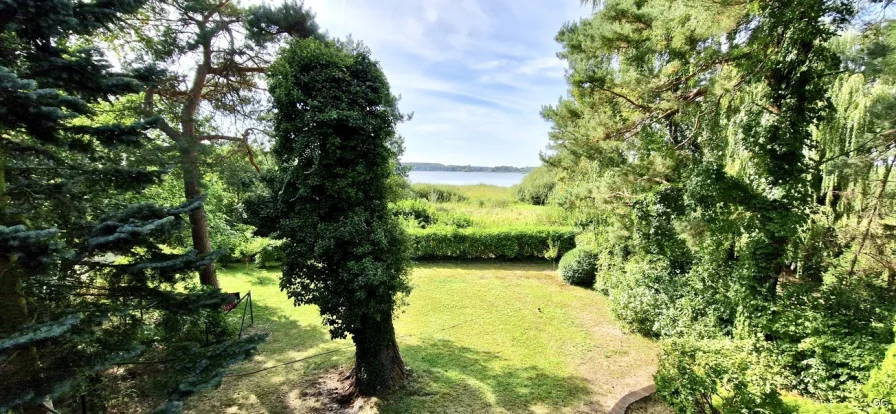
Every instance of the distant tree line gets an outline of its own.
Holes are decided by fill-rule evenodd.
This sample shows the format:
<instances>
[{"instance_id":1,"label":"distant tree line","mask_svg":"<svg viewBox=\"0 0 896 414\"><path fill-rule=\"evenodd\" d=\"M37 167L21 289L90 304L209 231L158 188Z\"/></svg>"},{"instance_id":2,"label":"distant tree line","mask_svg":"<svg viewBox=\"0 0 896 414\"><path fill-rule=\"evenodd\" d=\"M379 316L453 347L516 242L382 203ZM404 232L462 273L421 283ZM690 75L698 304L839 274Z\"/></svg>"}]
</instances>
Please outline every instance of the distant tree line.
<instances>
[{"instance_id":1,"label":"distant tree line","mask_svg":"<svg viewBox=\"0 0 896 414\"><path fill-rule=\"evenodd\" d=\"M464 166L458 165L446 165L439 163L423 163L409 162L407 163L403 163L404 166L408 167L412 170L423 171L443 171L466 172L505 172L528 173L535 169L537 167L524 167L502 166L489 167L468 165Z\"/></svg>"}]
</instances>

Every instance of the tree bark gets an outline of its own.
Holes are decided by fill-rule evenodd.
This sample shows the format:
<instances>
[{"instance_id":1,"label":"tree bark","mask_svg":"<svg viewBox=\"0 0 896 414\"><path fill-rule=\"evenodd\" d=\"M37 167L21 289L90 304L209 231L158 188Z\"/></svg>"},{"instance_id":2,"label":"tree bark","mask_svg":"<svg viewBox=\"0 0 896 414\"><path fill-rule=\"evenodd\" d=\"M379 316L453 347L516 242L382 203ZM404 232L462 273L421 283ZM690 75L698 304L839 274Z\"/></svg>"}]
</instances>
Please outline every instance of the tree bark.
<instances>
[{"instance_id":1,"label":"tree bark","mask_svg":"<svg viewBox=\"0 0 896 414\"><path fill-rule=\"evenodd\" d=\"M187 200L191 200L201 195L201 172L199 166L198 146L188 144L181 147L181 164L183 172L184 192ZM208 254L212 252L206 214L203 206L189 213L192 240L194 249L200 254ZM200 281L202 285L219 288L214 263L210 263L200 270Z\"/></svg>"},{"instance_id":2,"label":"tree bark","mask_svg":"<svg viewBox=\"0 0 896 414\"><path fill-rule=\"evenodd\" d=\"M0 258L0 337L6 337L16 333L29 322L27 303L23 291L23 283L14 260L4 256ZM30 346L19 350L14 350L7 361L0 365L0 389L5 389L20 395L32 390L40 384L40 365L36 348ZM23 414L44 413L45 411L38 403L19 408ZM46 402L52 406L52 401L47 398Z\"/></svg>"},{"instance_id":3,"label":"tree bark","mask_svg":"<svg viewBox=\"0 0 896 414\"><path fill-rule=\"evenodd\" d=\"M356 349L356 356L355 365L351 373L354 378L355 390L362 395L378 395L386 391L393 389L406 380L406 370L397 345L391 313L380 318L366 317L362 320L363 329L353 334L353 339Z\"/></svg>"},{"instance_id":4,"label":"tree bark","mask_svg":"<svg viewBox=\"0 0 896 414\"><path fill-rule=\"evenodd\" d=\"M15 259L4 253L0 253L0 337L6 337L15 333L29 323L27 302L24 294L22 278ZM34 347L28 347L10 355L9 359L0 365L0 389L8 389L12 391L26 391L39 383L40 367L37 351ZM5 217L9 197L6 193L5 166L5 154L0 153L0 217ZM44 412L38 405L31 405L21 408L23 413L31 413Z\"/></svg>"}]
</instances>

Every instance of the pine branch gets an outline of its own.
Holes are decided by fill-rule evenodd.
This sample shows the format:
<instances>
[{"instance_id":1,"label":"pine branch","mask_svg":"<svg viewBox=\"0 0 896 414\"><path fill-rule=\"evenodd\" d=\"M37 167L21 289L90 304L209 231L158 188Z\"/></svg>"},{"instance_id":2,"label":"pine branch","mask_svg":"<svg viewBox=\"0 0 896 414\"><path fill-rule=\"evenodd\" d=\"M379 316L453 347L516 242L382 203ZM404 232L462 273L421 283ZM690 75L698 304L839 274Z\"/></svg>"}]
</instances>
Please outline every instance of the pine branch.
<instances>
[{"instance_id":1,"label":"pine branch","mask_svg":"<svg viewBox=\"0 0 896 414\"><path fill-rule=\"evenodd\" d=\"M156 89L153 87L146 90L144 94L143 108L142 109L144 116L157 118L157 127L167 136L175 142L179 142L181 138L180 134L163 118L157 115L154 108Z\"/></svg>"},{"instance_id":2,"label":"pine branch","mask_svg":"<svg viewBox=\"0 0 896 414\"><path fill-rule=\"evenodd\" d=\"M246 149L248 158L250 163L257 172L261 172L259 167L255 160L254 153L248 141L248 138L252 131L265 132L257 128L249 128L244 131L242 137L238 137L223 135L219 135L215 134L202 136L196 140L200 142L205 141L221 140L242 143Z\"/></svg>"}]
</instances>

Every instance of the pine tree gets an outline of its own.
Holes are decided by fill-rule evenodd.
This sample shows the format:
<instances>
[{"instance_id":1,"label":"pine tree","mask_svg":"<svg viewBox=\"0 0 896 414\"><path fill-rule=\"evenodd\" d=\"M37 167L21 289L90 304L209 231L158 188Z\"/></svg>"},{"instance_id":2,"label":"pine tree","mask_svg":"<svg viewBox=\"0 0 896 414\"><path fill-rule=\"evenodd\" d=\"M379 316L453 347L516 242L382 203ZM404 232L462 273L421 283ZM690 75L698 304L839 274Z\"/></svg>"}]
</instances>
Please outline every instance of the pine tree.
<instances>
[{"instance_id":1,"label":"pine tree","mask_svg":"<svg viewBox=\"0 0 896 414\"><path fill-rule=\"evenodd\" d=\"M394 172L396 124L406 118L399 111L384 74L364 46L353 42L325 42L309 39L292 43L270 69L270 89L276 110L274 131L276 142L272 152L277 167L265 180L269 196L251 203L260 231L283 240L285 257L281 287L298 304L317 304L333 338L352 337L356 350L355 364L350 376L353 381L349 391L369 395L393 388L405 379L405 368L398 349L393 324L394 311L400 296L409 293L408 275L409 261L405 236L400 226L387 210L391 178Z\"/></svg>"},{"instance_id":2,"label":"pine tree","mask_svg":"<svg viewBox=\"0 0 896 414\"><path fill-rule=\"evenodd\" d=\"M208 156L207 145L220 142L241 144L248 153L249 160L257 170L249 141L251 136L263 131L257 123L268 111L260 78L273 58L277 47L284 38L321 37L311 12L298 3L286 2L275 8L266 5L243 7L231 1L205 0L177 0L173 1L150 1L144 10L126 21L128 30L109 36L123 59L134 62L154 61L168 69L168 74L150 87L145 94L143 112L145 116L161 115L160 129L178 150L186 201L200 196L203 191L203 162ZM189 213L193 247L203 255L212 251L205 209L200 208ZM201 284L218 287L215 267L210 264L200 272ZM223 128L223 124L244 126L241 131L229 131Z\"/></svg>"},{"instance_id":3,"label":"pine tree","mask_svg":"<svg viewBox=\"0 0 896 414\"><path fill-rule=\"evenodd\" d=\"M200 196L172 209L146 204L126 206L123 196L160 180L163 170L142 168L133 155L145 153L151 130L160 120L154 117L130 123L106 123L94 108L97 103L113 101L140 92L165 74L150 66L119 73L104 59L102 51L91 45L98 30L113 30L124 16L137 12L144 2L131 0L109 0L98 3L61 0L27 0L0 3L0 246L0 390L0 413L18 407L27 412L45 412L53 400L84 390L86 382L114 364L157 361L170 383L165 398L175 402L197 390L217 384L226 365L245 357L260 340L256 336L240 342L215 331L214 343L204 346L197 331L220 319L221 305L228 299L218 291L192 288L183 283L215 259L216 253L170 253L162 247L185 223L181 216L200 209L203 201ZM165 322L176 321L177 330L166 329Z\"/></svg>"}]
</instances>

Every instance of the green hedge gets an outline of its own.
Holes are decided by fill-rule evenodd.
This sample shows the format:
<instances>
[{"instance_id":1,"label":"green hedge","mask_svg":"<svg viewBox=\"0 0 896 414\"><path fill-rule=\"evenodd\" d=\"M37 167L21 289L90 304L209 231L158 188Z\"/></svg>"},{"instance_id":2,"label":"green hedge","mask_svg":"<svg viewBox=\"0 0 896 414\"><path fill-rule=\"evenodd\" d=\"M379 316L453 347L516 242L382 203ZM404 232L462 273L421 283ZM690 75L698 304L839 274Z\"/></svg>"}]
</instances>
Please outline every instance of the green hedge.
<instances>
[{"instance_id":1,"label":"green hedge","mask_svg":"<svg viewBox=\"0 0 896 414\"><path fill-rule=\"evenodd\" d=\"M414 229L409 231L412 259L506 259L545 258L545 253L550 247L550 242L559 247L560 256L575 247L575 232L569 229L559 228L471 228L461 229L445 227L434 227L426 229Z\"/></svg>"}]
</instances>

